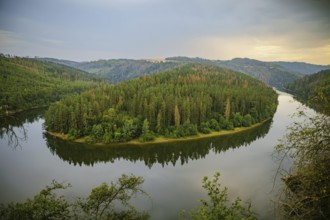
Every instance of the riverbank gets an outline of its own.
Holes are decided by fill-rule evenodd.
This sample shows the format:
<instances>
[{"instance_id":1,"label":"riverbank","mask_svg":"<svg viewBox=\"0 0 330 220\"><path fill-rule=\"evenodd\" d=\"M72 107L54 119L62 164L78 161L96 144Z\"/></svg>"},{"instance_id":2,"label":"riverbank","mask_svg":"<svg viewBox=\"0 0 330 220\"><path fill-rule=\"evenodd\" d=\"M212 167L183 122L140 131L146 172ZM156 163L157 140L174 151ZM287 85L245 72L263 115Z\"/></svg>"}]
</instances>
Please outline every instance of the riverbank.
<instances>
[{"instance_id":1,"label":"riverbank","mask_svg":"<svg viewBox=\"0 0 330 220\"><path fill-rule=\"evenodd\" d=\"M1 110L0 113L0 117L5 117L14 116L18 114L21 114L22 113L31 111L41 109L45 109L50 105L44 105L40 106L37 106L26 109L9 110Z\"/></svg>"},{"instance_id":2,"label":"riverbank","mask_svg":"<svg viewBox=\"0 0 330 220\"><path fill-rule=\"evenodd\" d=\"M252 129L253 129L257 127L272 119L266 119L266 120L248 127L241 127L235 128L232 130L223 130L218 132L214 131L208 134L204 134L200 133L198 135L179 138L170 138L162 136L156 137L153 141L143 142L139 141L138 139L134 139L130 141L121 143L111 143L107 144L103 143L98 143L88 144L88 145L100 147L107 147L125 145L129 144L130 145L135 145L139 146L152 144L165 143L181 142L188 141L203 139L213 137L229 135L235 134ZM73 140L69 139L67 134L64 134L53 132L48 131L47 133L51 135L61 139L64 140L82 144L86 143L86 137L81 138Z\"/></svg>"}]
</instances>

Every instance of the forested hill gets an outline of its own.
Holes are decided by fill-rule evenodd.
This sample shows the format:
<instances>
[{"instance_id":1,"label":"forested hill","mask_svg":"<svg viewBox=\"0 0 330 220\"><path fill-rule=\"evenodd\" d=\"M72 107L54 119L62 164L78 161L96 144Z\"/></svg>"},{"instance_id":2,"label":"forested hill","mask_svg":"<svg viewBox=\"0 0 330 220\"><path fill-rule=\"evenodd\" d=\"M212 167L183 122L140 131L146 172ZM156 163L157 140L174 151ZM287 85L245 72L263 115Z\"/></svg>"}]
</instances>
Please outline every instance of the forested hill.
<instances>
[{"instance_id":1,"label":"forested hill","mask_svg":"<svg viewBox=\"0 0 330 220\"><path fill-rule=\"evenodd\" d=\"M171 61L161 60L143 60L121 59L102 60L87 62L76 62L65 60L61 60L50 58L43 58L41 59L70 66L102 77L108 79L113 83L124 81L140 77L140 76L149 75L167 70L174 67L180 65L180 63Z\"/></svg>"},{"instance_id":2,"label":"forested hill","mask_svg":"<svg viewBox=\"0 0 330 220\"><path fill-rule=\"evenodd\" d=\"M120 59L101 60L88 62L78 62L48 58L41 58L41 59L74 67L100 76L106 78L115 83L141 77L139 76L149 75L173 68L186 63L199 63L218 66L231 69L235 71L242 72L266 83L267 84L280 90L284 90L284 85L302 77L307 74L311 74L322 70L330 68L329 66L316 65L300 62L266 62L245 58L237 58L230 60L211 60L200 58L178 57L170 57L163 60L142 60Z\"/></svg>"},{"instance_id":3,"label":"forested hill","mask_svg":"<svg viewBox=\"0 0 330 220\"><path fill-rule=\"evenodd\" d=\"M100 84L101 80L99 77L91 75L85 72L70 67L28 58L12 57L6 57L0 54L0 114L10 113L48 105L52 102L56 101L65 96L72 93L78 93L87 89L95 88Z\"/></svg>"},{"instance_id":4,"label":"forested hill","mask_svg":"<svg viewBox=\"0 0 330 220\"><path fill-rule=\"evenodd\" d=\"M285 62L281 61L279 62L272 62L273 64L277 64L293 72L301 73L307 75L316 73L321 71L324 70L330 69L330 65L318 65L301 62Z\"/></svg>"},{"instance_id":5,"label":"forested hill","mask_svg":"<svg viewBox=\"0 0 330 220\"><path fill-rule=\"evenodd\" d=\"M217 60L210 60L198 58L178 57L165 58L170 61L171 60L179 62L200 63L204 63L218 66L227 68L244 73L265 83L280 90L284 89L284 85L293 81L303 76L298 73L285 68L280 65L269 62L264 62L256 60L245 58L237 58L230 60L225 61Z\"/></svg>"},{"instance_id":6,"label":"forested hill","mask_svg":"<svg viewBox=\"0 0 330 220\"><path fill-rule=\"evenodd\" d=\"M329 115L330 113L330 69L328 70L324 70L319 72L302 78L290 84L286 85L286 90L290 93L294 95L300 100L307 104L311 107L317 110L325 113Z\"/></svg>"},{"instance_id":7,"label":"forested hill","mask_svg":"<svg viewBox=\"0 0 330 220\"><path fill-rule=\"evenodd\" d=\"M244 74L213 66L207 66L199 64L188 64L161 73L143 77L133 80L88 91L76 96L71 96L51 105L45 115L45 122L48 131L67 134L72 139L83 137L89 142L101 142L105 143L122 142L137 138L143 141L152 140L155 136L180 137L195 135L199 132L206 133L223 129L231 129L235 127L248 126L272 117L276 109L277 103L277 93L263 83Z\"/></svg>"}]
</instances>

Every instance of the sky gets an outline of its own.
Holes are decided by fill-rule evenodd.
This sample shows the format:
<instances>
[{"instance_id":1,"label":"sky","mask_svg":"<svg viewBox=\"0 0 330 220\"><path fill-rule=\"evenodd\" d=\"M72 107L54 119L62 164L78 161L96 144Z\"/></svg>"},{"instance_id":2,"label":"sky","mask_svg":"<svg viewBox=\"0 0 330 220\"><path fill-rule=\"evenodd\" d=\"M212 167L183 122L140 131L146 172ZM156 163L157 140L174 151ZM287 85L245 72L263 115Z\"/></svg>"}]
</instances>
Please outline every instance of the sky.
<instances>
[{"instance_id":1,"label":"sky","mask_svg":"<svg viewBox=\"0 0 330 220\"><path fill-rule=\"evenodd\" d=\"M330 64L330 0L324 0L0 0L0 53L20 56L41 57L49 57L79 61L88 61L102 59L115 59L120 58L141 59L164 58L174 56L198 57L216 60L227 60L237 57L246 57L266 61L298 61L319 64Z\"/></svg>"}]
</instances>

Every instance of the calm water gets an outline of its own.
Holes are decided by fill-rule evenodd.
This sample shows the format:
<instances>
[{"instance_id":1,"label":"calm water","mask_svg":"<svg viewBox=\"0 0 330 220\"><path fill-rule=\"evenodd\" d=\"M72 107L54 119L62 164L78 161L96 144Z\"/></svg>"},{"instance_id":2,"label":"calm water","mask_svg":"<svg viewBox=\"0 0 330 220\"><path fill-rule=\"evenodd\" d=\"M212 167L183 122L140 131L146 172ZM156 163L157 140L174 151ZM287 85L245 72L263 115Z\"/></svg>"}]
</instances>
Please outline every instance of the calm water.
<instances>
[{"instance_id":1,"label":"calm water","mask_svg":"<svg viewBox=\"0 0 330 220\"><path fill-rule=\"evenodd\" d=\"M114 181L124 173L133 174L144 177L145 181L143 187L152 199L141 197L133 202L140 209L148 211L151 215L151 219L177 219L181 209L189 210L199 205L199 199L205 198L205 191L201 188L203 176L211 176L218 170L221 174L221 184L229 187L229 193L232 198L240 196L243 201L250 201L254 210L258 213L260 219L274 218L274 207L272 200L274 195L273 184L275 175L278 165L272 157L274 147L286 132L286 127L296 119L290 117L301 104L293 99L289 94L281 93L279 97L279 105L273 120L255 129L234 135L173 144L150 145L143 147L126 146L107 148L94 148L89 146L67 143L44 134L42 113L33 110L27 114L23 114L14 119L8 119L1 121L0 152L0 203L5 203L13 201L23 201L39 192L42 188L51 183L54 179L60 182L70 182L73 187L65 191L65 196L69 198L84 197L95 187L104 182Z\"/></svg>"}]
</instances>

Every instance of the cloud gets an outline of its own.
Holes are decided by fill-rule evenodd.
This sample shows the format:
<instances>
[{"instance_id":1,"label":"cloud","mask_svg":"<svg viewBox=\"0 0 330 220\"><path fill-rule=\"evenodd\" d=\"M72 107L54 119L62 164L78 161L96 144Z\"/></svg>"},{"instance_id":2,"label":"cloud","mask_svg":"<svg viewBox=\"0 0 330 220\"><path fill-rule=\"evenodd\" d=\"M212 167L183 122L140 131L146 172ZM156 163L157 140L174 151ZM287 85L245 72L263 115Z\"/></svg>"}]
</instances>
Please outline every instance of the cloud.
<instances>
[{"instance_id":1,"label":"cloud","mask_svg":"<svg viewBox=\"0 0 330 220\"><path fill-rule=\"evenodd\" d=\"M211 59L223 59L228 60L237 57L247 57L267 61L301 61L319 64L328 64L330 59L330 40L324 42L314 47L301 47L293 45L294 38L291 39L283 36L259 36L261 37L241 35L243 36L219 37L212 37L198 38L186 43L183 51L187 51L191 56L208 58Z\"/></svg>"},{"instance_id":2,"label":"cloud","mask_svg":"<svg viewBox=\"0 0 330 220\"><path fill-rule=\"evenodd\" d=\"M94 50L92 58L119 58L146 58L182 55L189 56L198 56L215 59L227 59L244 56L253 58L278 60L283 59L305 59L329 63L328 47L330 38L330 1L322 0L317 1L303 0L294 0L290 1L280 0L253 0L249 1L235 0L87 0L63 0L53 1L31 0L29 4L20 4L18 0L4 0L3 8L0 8L0 29L8 31L0 33L2 49L6 43L6 51L20 51L34 56L37 48L39 56L43 54L51 56L52 51L57 57L63 50L63 57L70 53L71 59L76 59L84 54L84 59L88 59L89 52ZM318 53L323 55L323 59Z\"/></svg>"}]
</instances>

